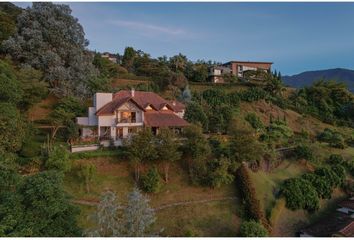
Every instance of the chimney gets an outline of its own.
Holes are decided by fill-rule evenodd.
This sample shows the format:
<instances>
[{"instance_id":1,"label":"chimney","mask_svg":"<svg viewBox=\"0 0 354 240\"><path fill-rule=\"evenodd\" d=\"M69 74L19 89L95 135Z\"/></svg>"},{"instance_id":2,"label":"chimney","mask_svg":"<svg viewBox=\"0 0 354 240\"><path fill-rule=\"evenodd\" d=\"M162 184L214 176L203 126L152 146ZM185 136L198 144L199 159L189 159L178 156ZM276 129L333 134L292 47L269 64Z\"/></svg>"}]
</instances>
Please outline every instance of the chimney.
<instances>
[{"instance_id":1,"label":"chimney","mask_svg":"<svg viewBox=\"0 0 354 240\"><path fill-rule=\"evenodd\" d=\"M135 93L135 89L133 87L131 90L131 97L134 97Z\"/></svg>"}]
</instances>

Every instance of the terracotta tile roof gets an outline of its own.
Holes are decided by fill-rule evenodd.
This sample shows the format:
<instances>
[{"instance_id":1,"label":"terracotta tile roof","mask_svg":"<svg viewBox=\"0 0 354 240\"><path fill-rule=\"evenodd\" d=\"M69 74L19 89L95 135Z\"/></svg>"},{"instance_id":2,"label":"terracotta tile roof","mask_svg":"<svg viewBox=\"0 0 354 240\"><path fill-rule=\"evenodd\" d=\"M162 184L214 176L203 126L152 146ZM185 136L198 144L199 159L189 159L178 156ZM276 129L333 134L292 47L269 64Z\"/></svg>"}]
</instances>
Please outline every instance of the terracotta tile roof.
<instances>
[{"instance_id":1,"label":"terracotta tile roof","mask_svg":"<svg viewBox=\"0 0 354 240\"><path fill-rule=\"evenodd\" d=\"M149 111L145 112L144 117L144 122L146 126L155 127L182 127L187 126L190 124L183 119L179 117L171 111L167 110L163 110L165 111Z\"/></svg>"},{"instance_id":2,"label":"terracotta tile roof","mask_svg":"<svg viewBox=\"0 0 354 240\"><path fill-rule=\"evenodd\" d=\"M170 105L171 105L174 110L174 111L179 112L183 111L186 108L184 104L178 101L174 100L169 100L171 101L168 101Z\"/></svg>"},{"instance_id":3,"label":"terracotta tile roof","mask_svg":"<svg viewBox=\"0 0 354 240\"><path fill-rule=\"evenodd\" d=\"M139 105L130 97L122 97L124 98L119 98L115 99L110 102L106 104L102 107L96 112L96 115L111 115L115 110L116 109L125 103L129 101L132 101L136 105L143 110L145 109Z\"/></svg>"},{"instance_id":4,"label":"terracotta tile roof","mask_svg":"<svg viewBox=\"0 0 354 240\"><path fill-rule=\"evenodd\" d=\"M350 209L354 211L354 199L347 199L349 200L345 200L339 203L338 205L342 207Z\"/></svg>"},{"instance_id":5,"label":"terracotta tile roof","mask_svg":"<svg viewBox=\"0 0 354 240\"><path fill-rule=\"evenodd\" d=\"M351 222L351 223L339 231L339 233L346 237L354 237L354 221Z\"/></svg>"},{"instance_id":6,"label":"terracotta tile roof","mask_svg":"<svg viewBox=\"0 0 354 240\"><path fill-rule=\"evenodd\" d=\"M157 94L152 92L134 91L134 97L130 90L121 90L113 95L113 100L105 105L96 112L96 115L104 115L113 114L114 110L126 102L131 101L137 105L137 106L143 110L149 105L156 110L161 110L165 106L172 110L176 112L182 111L185 107L183 104L176 101L174 106L171 101L168 101L164 99Z\"/></svg>"}]
</instances>

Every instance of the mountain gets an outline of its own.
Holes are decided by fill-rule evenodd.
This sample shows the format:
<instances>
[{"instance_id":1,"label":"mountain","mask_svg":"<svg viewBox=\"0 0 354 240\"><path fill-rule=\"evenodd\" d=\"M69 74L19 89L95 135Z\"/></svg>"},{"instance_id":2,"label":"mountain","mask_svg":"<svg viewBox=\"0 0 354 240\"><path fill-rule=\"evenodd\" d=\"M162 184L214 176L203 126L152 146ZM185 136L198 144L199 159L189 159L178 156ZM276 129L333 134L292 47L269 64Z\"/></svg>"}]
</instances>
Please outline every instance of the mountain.
<instances>
[{"instance_id":1,"label":"mountain","mask_svg":"<svg viewBox=\"0 0 354 240\"><path fill-rule=\"evenodd\" d=\"M314 81L321 79L329 80L332 79L337 80L346 84L352 93L353 91L354 93L354 70L345 69L341 68L334 68L336 69L332 69L313 71L309 71L301 73L296 75L288 76L284 76L282 79L286 85L297 88L311 85Z\"/></svg>"}]
</instances>

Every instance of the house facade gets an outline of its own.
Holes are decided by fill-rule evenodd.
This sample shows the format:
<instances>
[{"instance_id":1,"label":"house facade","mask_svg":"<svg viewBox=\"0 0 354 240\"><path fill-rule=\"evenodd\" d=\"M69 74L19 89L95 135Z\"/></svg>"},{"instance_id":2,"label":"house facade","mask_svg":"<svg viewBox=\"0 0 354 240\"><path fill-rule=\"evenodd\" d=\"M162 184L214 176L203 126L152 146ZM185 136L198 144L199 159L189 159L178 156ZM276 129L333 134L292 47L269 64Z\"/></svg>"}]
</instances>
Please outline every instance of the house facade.
<instances>
[{"instance_id":1,"label":"house facade","mask_svg":"<svg viewBox=\"0 0 354 240\"><path fill-rule=\"evenodd\" d=\"M96 93L93 98L93 106L88 108L88 117L77 117L77 122L80 127L81 140L98 139L101 144L105 146L112 145L118 146L122 145L124 139L128 138L133 134L137 132L144 127L151 128L154 134L157 134L160 128L170 128L178 131L189 124L183 118L185 110L185 106L181 103L177 101L169 101L152 92L147 92L131 90L123 90L116 93Z\"/></svg>"},{"instance_id":2,"label":"house facade","mask_svg":"<svg viewBox=\"0 0 354 240\"><path fill-rule=\"evenodd\" d=\"M245 74L249 71L257 71L270 72L271 70L272 62L262 62L240 61L231 61L218 66L214 66L209 69L209 77L212 82L217 83L222 83L224 82L223 75L226 74L231 74L239 78L245 78Z\"/></svg>"}]
</instances>

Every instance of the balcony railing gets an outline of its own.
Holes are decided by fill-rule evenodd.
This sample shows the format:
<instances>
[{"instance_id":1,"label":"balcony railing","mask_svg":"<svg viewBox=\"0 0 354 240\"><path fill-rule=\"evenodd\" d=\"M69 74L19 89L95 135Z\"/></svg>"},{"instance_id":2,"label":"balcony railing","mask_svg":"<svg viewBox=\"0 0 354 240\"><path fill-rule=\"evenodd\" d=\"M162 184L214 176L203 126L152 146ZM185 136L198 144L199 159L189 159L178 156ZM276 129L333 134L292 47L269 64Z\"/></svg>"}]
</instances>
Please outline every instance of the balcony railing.
<instances>
[{"instance_id":1,"label":"balcony railing","mask_svg":"<svg viewBox=\"0 0 354 240\"><path fill-rule=\"evenodd\" d=\"M137 123L136 118L123 118L115 120L118 122L116 123L136 123L136 121Z\"/></svg>"}]
</instances>

